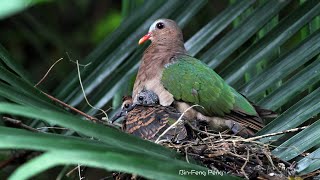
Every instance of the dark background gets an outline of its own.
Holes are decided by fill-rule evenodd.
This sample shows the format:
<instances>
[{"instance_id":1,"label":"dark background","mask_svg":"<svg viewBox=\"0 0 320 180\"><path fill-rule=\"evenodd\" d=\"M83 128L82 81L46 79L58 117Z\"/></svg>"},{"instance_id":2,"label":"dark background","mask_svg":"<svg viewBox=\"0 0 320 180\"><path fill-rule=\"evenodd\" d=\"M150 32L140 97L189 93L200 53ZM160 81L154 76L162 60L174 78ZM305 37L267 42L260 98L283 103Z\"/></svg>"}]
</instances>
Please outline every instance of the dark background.
<instances>
[{"instance_id":1,"label":"dark background","mask_svg":"<svg viewBox=\"0 0 320 180\"><path fill-rule=\"evenodd\" d=\"M76 68L74 63L68 62L67 52L71 59L80 61L102 41L106 37L114 30L118 27L126 15L122 10L124 8L121 0L69 0L67 1L54 1L38 4L24 11L5 19L0 20L0 41L2 44L17 61L21 63L35 83L47 72L49 68L54 62L63 57L64 61L57 64L52 70L44 82L42 82L41 87L49 91L55 88L70 71ZM186 40L213 17L223 10L228 5L228 1L211 0L196 16L195 20L184 28L184 34ZM137 0L137 5L143 4L143 0Z\"/></svg>"}]
</instances>

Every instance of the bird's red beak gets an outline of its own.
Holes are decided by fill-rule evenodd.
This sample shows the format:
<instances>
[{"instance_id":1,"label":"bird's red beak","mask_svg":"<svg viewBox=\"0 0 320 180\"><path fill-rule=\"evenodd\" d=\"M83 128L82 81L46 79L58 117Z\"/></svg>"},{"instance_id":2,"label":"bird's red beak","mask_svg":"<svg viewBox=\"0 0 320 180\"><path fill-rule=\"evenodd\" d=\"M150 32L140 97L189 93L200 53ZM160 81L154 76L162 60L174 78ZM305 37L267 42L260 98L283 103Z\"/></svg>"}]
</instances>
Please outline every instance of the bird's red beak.
<instances>
[{"instance_id":1,"label":"bird's red beak","mask_svg":"<svg viewBox=\"0 0 320 180\"><path fill-rule=\"evenodd\" d=\"M148 33L141 38L138 43L140 46L142 44L146 41L150 39L151 35L150 31L149 33Z\"/></svg>"}]
</instances>

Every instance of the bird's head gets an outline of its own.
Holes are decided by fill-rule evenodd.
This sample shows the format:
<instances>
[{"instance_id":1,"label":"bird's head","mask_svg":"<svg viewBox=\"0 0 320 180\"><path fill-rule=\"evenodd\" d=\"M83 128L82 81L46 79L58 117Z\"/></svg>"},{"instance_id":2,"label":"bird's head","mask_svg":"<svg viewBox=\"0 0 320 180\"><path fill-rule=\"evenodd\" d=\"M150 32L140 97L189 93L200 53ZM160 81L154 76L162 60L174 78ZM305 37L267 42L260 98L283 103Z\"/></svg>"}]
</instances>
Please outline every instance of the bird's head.
<instances>
[{"instance_id":1,"label":"bird's head","mask_svg":"<svg viewBox=\"0 0 320 180\"><path fill-rule=\"evenodd\" d=\"M113 116L115 117L112 117L110 121L113 123L114 122L120 118L126 116L128 112L132 110L134 107L133 101L131 96L124 96L122 99L122 105L120 111Z\"/></svg>"},{"instance_id":2,"label":"bird's head","mask_svg":"<svg viewBox=\"0 0 320 180\"><path fill-rule=\"evenodd\" d=\"M179 40L183 42L183 37L182 32L180 28L175 21L168 19L157 19L150 27L148 33L139 40L139 45L143 43L148 40L151 40L153 44L154 43L162 43L160 44L169 43L176 43L177 40Z\"/></svg>"},{"instance_id":3,"label":"bird's head","mask_svg":"<svg viewBox=\"0 0 320 180\"><path fill-rule=\"evenodd\" d=\"M154 105L159 104L159 99L157 95L157 94L150 90L148 90L144 88L141 92L138 93L137 104L144 105Z\"/></svg>"},{"instance_id":4,"label":"bird's head","mask_svg":"<svg viewBox=\"0 0 320 180\"><path fill-rule=\"evenodd\" d=\"M122 102L123 102L121 107L122 111L127 112L131 110L133 105L133 100L131 96L124 96L122 100Z\"/></svg>"}]
</instances>

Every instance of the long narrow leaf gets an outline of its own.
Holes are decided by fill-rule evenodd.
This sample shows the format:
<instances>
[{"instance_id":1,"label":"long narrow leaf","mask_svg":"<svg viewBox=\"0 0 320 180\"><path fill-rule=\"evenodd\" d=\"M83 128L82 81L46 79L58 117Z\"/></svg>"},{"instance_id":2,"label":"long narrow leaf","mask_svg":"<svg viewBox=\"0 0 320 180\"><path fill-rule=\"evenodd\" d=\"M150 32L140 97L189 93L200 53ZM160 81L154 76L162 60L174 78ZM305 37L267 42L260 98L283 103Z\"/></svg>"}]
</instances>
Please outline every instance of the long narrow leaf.
<instances>
[{"instance_id":1,"label":"long narrow leaf","mask_svg":"<svg viewBox=\"0 0 320 180\"><path fill-rule=\"evenodd\" d=\"M31 96L33 96L39 99L40 100L50 103L50 102L49 98L44 95L37 89L23 79L12 73L0 65L0 79L6 82L16 88L17 88L22 91Z\"/></svg>"},{"instance_id":2,"label":"long narrow leaf","mask_svg":"<svg viewBox=\"0 0 320 180\"><path fill-rule=\"evenodd\" d=\"M297 47L293 49L289 52L283 56L278 58L272 65L272 66L246 84L241 88L241 92L249 98L249 99L254 100L269 87L275 83L288 75L296 69L305 63L316 55L320 53L320 29L315 32L306 39Z\"/></svg>"},{"instance_id":3,"label":"long narrow leaf","mask_svg":"<svg viewBox=\"0 0 320 180\"><path fill-rule=\"evenodd\" d=\"M319 169L320 165L320 148L318 148L318 149L311 153L310 154L299 161L297 163L297 168L296 168L299 174L306 174L316 170Z\"/></svg>"},{"instance_id":4,"label":"long narrow leaf","mask_svg":"<svg viewBox=\"0 0 320 180\"><path fill-rule=\"evenodd\" d=\"M306 129L295 135L272 151L272 153L282 159L287 160L287 161L292 159L304 152L315 146L320 145L320 130L319 132L320 126L320 121L316 122Z\"/></svg>"},{"instance_id":5,"label":"long narrow leaf","mask_svg":"<svg viewBox=\"0 0 320 180\"><path fill-rule=\"evenodd\" d=\"M29 178L49 168L63 164L80 164L95 167L104 168L108 170L118 171L136 174L151 179L184 179L238 179L238 178L227 176L214 176L208 173L208 169L198 166L175 160L163 159L146 155L128 154L124 156L124 155L117 152L107 152L103 153L97 152L86 152L78 151L74 152L66 151L53 151L45 154L39 157L19 168L10 178L13 180L20 180L22 177ZM180 175L178 171L194 171L206 173L206 175ZM42 163L42 167L38 165Z\"/></svg>"},{"instance_id":6,"label":"long narrow leaf","mask_svg":"<svg viewBox=\"0 0 320 180\"><path fill-rule=\"evenodd\" d=\"M284 19L272 30L267 34L263 38L253 45L245 52L237 58L235 59L227 66L222 71L221 76L230 84L234 85L239 79L243 78L245 72L249 69L255 67L257 63L270 55L274 50L285 42L300 29L307 23L311 21L311 19L320 14L319 10L320 4L318 1L307 1L304 5L300 7Z\"/></svg>"},{"instance_id":7,"label":"long narrow leaf","mask_svg":"<svg viewBox=\"0 0 320 180\"><path fill-rule=\"evenodd\" d=\"M244 20L242 24L237 28L228 33L204 54L200 59L207 63L211 67L213 68L220 64L222 61L230 55L240 46L246 41L274 16L286 5L291 1L289 0L287 1L271 0L268 1L262 6L254 11L252 15L247 18L249 19Z\"/></svg>"},{"instance_id":8,"label":"long narrow leaf","mask_svg":"<svg viewBox=\"0 0 320 180\"><path fill-rule=\"evenodd\" d=\"M172 153L168 153L168 150L163 147L147 141L142 140L133 136L131 136L109 127L105 127L101 125L91 123L72 116L67 114L61 113L39 108L26 107L24 106L5 103L0 103L0 113L7 113L16 115L20 115L25 117L34 118L40 119L52 124L56 124L73 130L79 133L83 134L87 136L96 138L103 142L119 147L125 146L134 150L138 150L147 153L154 154L154 151L150 151L150 149L156 150L164 155L168 156L172 156Z\"/></svg>"},{"instance_id":9,"label":"long narrow leaf","mask_svg":"<svg viewBox=\"0 0 320 180\"><path fill-rule=\"evenodd\" d=\"M30 95L23 92L16 88L10 86L1 82L0 83L0 96L1 96L19 104L36 107L40 107L53 110L62 111L62 109L55 106L54 105L40 99L35 96Z\"/></svg>"},{"instance_id":10,"label":"long narrow leaf","mask_svg":"<svg viewBox=\"0 0 320 180\"><path fill-rule=\"evenodd\" d=\"M19 64L12 58L7 50L0 44L0 59L9 67L21 77L26 81L29 83L31 83L30 79L28 75L25 71L20 64Z\"/></svg>"},{"instance_id":11,"label":"long narrow leaf","mask_svg":"<svg viewBox=\"0 0 320 180\"><path fill-rule=\"evenodd\" d=\"M180 8L184 8L180 11L179 11L174 12L179 14L171 19L175 19L175 20L181 28L185 28L184 27L191 19L194 16L198 13L200 9L202 9L207 2L207 0L200 0L198 1L191 1L190 3L186 3Z\"/></svg>"},{"instance_id":12,"label":"long narrow leaf","mask_svg":"<svg viewBox=\"0 0 320 180\"><path fill-rule=\"evenodd\" d=\"M300 72L295 75L291 78L279 88L274 91L269 95L257 103L259 105L265 108L275 110L279 108L291 99L293 98L299 93L303 91L312 85L320 81L320 58L318 58L318 59L309 65L304 69Z\"/></svg>"},{"instance_id":13,"label":"long narrow leaf","mask_svg":"<svg viewBox=\"0 0 320 180\"><path fill-rule=\"evenodd\" d=\"M286 130L297 127L298 126L310 118L320 113L320 88L318 88L310 94L298 102L283 113L277 118L275 119L260 131L259 130L258 134L264 134L276 132L280 132L284 130ZM268 141L272 141L277 140L277 139L282 136L274 136L263 140L263 142Z\"/></svg>"},{"instance_id":14,"label":"long narrow leaf","mask_svg":"<svg viewBox=\"0 0 320 180\"><path fill-rule=\"evenodd\" d=\"M0 135L3 140L0 145L1 149L8 148L29 149L41 151L46 151L67 150L74 151L78 150L89 151L95 151L104 152L107 150L118 150L120 149L109 144L104 143L100 141L94 140L87 138L82 138L55 134L43 133L36 133L18 129L5 127L0 127ZM122 151L126 151L131 152L131 150L125 146L123 146Z\"/></svg>"},{"instance_id":15,"label":"long narrow leaf","mask_svg":"<svg viewBox=\"0 0 320 180\"><path fill-rule=\"evenodd\" d=\"M101 142L92 140L61 136L61 135L33 133L21 130L10 128L0 127L0 136L3 141L0 145L0 148L5 149L9 148L28 149L44 151L55 152L54 157L46 158L46 161L40 161L43 157L33 160L12 175L13 179L32 176L50 167L65 164L80 164L120 171L137 174L151 178L155 178L155 175L161 175L161 177L179 177L179 169L190 171L193 169L199 171L208 171L206 168L178 160L175 160L166 156L153 155L149 155L141 151L132 151L127 146L118 147L110 145L106 145ZM157 162L161 162L167 166L156 166ZM37 161L43 162L38 165ZM28 172L24 171L28 169Z\"/></svg>"},{"instance_id":16,"label":"long narrow leaf","mask_svg":"<svg viewBox=\"0 0 320 180\"><path fill-rule=\"evenodd\" d=\"M190 55L194 56L222 31L225 28L237 17L246 10L249 6L255 2L255 0L242 1L240 0L235 3L231 6L230 6L217 16L213 19L205 26L200 30L185 43L185 46L188 51Z\"/></svg>"}]
</instances>

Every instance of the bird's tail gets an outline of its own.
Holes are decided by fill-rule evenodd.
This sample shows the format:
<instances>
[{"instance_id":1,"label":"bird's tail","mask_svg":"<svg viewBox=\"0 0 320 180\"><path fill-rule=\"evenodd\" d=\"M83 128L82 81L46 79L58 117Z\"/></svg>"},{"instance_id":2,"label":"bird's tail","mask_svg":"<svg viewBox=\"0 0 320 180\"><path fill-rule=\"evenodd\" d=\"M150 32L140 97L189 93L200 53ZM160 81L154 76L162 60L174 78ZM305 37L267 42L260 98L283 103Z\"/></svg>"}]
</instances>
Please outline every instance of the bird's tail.
<instances>
[{"instance_id":1,"label":"bird's tail","mask_svg":"<svg viewBox=\"0 0 320 180\"><path fill-rule=\"evenodd\" d=\"M254 107L260 118L264 119L271 118L275 118L279 115L278 114L271 110L265 109L260 106L253 104L252 104Z\"/></svg>"},{"instance_id":2,"label":"bird's tail","mask_svg":"<svg viewBox=\"0 0 320 180\"><path fill-rule=\"evenodd\" d=\"M260 117L262 121L262 119L273 118L274 118L278 116L277 113L274 112L274 111L262 108L262 107L257 105L253 102L249 100L246 96L240 93L255 109L259 116L259 119Z\"/></svg>"}]
</instances>

